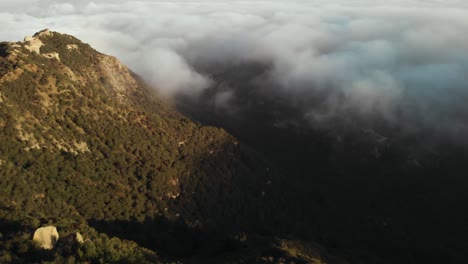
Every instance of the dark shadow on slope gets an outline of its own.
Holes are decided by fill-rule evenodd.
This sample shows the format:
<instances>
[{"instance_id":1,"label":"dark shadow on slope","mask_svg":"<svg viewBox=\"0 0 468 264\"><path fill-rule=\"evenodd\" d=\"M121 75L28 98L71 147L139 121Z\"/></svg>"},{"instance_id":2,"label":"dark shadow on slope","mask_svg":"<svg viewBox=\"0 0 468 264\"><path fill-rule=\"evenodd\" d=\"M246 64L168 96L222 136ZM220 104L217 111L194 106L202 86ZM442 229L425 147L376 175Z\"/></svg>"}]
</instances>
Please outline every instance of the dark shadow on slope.
<instances>
[{"instance_id":1,"label":"dark shadow on slope","mask_svg":"<svg viewBox=\"0 0 468 264\"><path fill-rule=\"evenodd\" d=\"M468 257L465 238L468 234L468 229L464 223L468 217L465 206L468 195L464 190L468 189L468 148L463 144L464 140L434 138L430 131L423 128L417 133L408 135L402 132L398 126L392 126L380 120L360 120L350 116L338 118L325 127L309 126L310 122L304 118L303 103L317 98L292 98L257 85L255 79L264 72L255 68L249 70L249 65L242 65L236 68L215 73L213 79L224 84L209 89L198 98L179 98L179 109L189 116L205 124L222 127L263 154L277 166L289 180L290 184L283 187L289 220L282 222L287 230L306 239L317 239L326 246L346 254L353 263L459 263ZM226 92L224 87L235 87L231 101L223 106L217 105L217 95ZM238 71L250 73L238 79ZM276 214L285 214L283 210L278 210Z\"/></svg>"},{"instance_id":2,"label":"dark shadow on slope","mask_svg":"<svg viewBox=\"0 0 468 264\"><path fill-rule=\"evenodd\" d=\"M135 241L139 245L155 250L168 260L183 260L189 263L224 263L228 260L243 260L247 264L265 256L281 258L283 253L272 248L274 237L285 237L298 218L291 218L291 207L286 202L283 192L287 185L280 176L264 159L251 149L241 144L224 132L219 130L207 149L201 149L198 144L204 139L188 139L178 150L185 163L192 169L190 174L179 173L177 184L168 189L168 196L164 196L161 202L168 206L161 217L147 217L144 221L132 220L89 220L88 224L101 232L124 239ZM298 263L307 263L307 261L297 257L285 255L285 258ZM209 138L214 128L203 128L200 134ZM248 236L247 242L241 237ZM189 158L194 152L199 154Z\"/></svg>"},{"instance_id":3,"label":"dark shadow on slope","mask_svg":"<svg viewBox=\"0 0 468 264\"><path fill-rule=\"evenodd\" d=\"M4 219L1 219L0 222L0 231L5 237L5 234L13 233L22 231L26 228L23 224L18 221L12 221Z\"/></svg>"},{"instance_id":4,"label":"dark shadow on slope","mask_svg":"<svg viewBox=\"0 0 468 264\"><path fill-rule=\"evenodd\" d=\"M8 51L7 51L9 46L8 43L4 42L1 42L0 45L0 57L4 58L8 55Z\"/></svg>"},{"instance_id":5,"label":"dark shadow on slope","mask_svg":"<svg viewBox=\"0 0 468 264\"><path fill-rule=\"evenodd\" d=\"M234 251L242 246L240 242L230 238L227 234L212 230L205 230L187 226L185 222L181 219L173 221L161 217L156 219L147 218L144 222L134 221L101 221L93 220L88 222L90 226L94 227L100 232L106 233L110 236L116 236L120 238L134 241L141 246L163 253L166 257L175 259L192 257L196 255L211 257Z\"/></svg>"},{"instance_id":6,"label":"dark shadow on slope","mask_svg":"<svg viewBox=\"0 0 468 264\"><path fill-rule=\"evenodd\" d=\"M173 221L163 218L147 219L143 222L133 221L90 221L89 224L101 232L124 239L131 240L144 247L154 250L166 261L181 261L185 263L293 263L302 264L311 263L311 260L322 261L317 263L341 264L346 263L342 259L328 254L326 250L314 243L290 239L281 239L271 236L264 236L256 234L238 233L224 233L219 231L188 227L181 219Z\"/></svg>"},{"instance_id":7,"label":"dark shadow on slope","mask_svg":"<svg viewBox=\"0 0 468 264\"><path fill-rule=\"evenodd\" d=\"M177 180L171 179L169 186L159 186L155 188L165 188L165 193L160 197L153 197L167 206L159 217L148 216L145 220L89 220L88 224L103 233L134 241L140 245L160 252L169 259L200 259L211 261L222 259L228 255L240 257L244 246L236 236L245 232L265 235L282 234L276 227L285 226L276 216L278 210L284 210L281 197L272 186L272 182L280 186L279 177L272 167L254 151L238 142L224 131L214 128L202 128L194 135L201 138L188 138L185 143L180 145L177 150L183 163L173 166ZM204 140L211 142L205 145ZM188 169L189 173L184 173Z\"/></svg>"},{"instance_id":8,"label":"dark shadow on slope","mask_svg":"<svg viewBox=\"0 0 468 264\"><path fill-rule=\"evenodd\" d=\"M288 184L285 179L277 170L258 153L247 147L225 132L214 128L202 128L199 133L200 137L188 139L186 144L178 149L185 164L189 164L188 173L182 173L178 175L178 184L176 190L170 193L177 194L176 198L164 197L168 210L164 213L171 219L179 215L193 225L224 232L253 232L266 235L274 234L281 235L283 231L280 227L285 227L285 220L289 215L289 208L285 205L284 189ZM198 144L204 140L208 140L208 144ZM209 133L214 131L215 135Z\"/></svg>"}]
</instances>

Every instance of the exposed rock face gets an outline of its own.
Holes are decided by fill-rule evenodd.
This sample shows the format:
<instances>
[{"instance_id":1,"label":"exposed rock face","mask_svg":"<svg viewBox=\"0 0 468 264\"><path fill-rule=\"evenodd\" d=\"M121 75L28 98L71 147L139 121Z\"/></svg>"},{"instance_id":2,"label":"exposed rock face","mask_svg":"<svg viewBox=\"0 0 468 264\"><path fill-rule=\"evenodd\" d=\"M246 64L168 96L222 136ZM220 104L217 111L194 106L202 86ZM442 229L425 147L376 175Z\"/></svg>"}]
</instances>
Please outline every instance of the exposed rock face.
<instances>
[{"instance_id":1,"label":"exposed rock face","mask_svg":"<svg viewBox=\"0 0 468 264\"><path fill-rule=\"evenodd\" d=\"M68 50L73 50L78 49L78 46L75 44L68 44L67 47Z\"/></svg>"},{"instance_id":2,"label":"exposed rock face","mask_svg":"<svg viewBox=\"0 0 468 264\"><path fill-rule=\"evenodd\" d=\"M34 239L32 240L37 242L40 248L47 249L53 249L54 245L55 245L59 238L59 235L55 226L46 226L46 227L42 227L37 229L34 234L33 238Z\"/></svg>"},{"instance_id":3,"label":"exposed rock face","mask_svg":"<svg viewBox=\"0 0 468 264\"><path fill-rule=\"evenodd\" d=\"M111 84L112 90L112 94L121 102L126 102L131 94L141 94L139 91L139 85L135 79L131 74L129 69L118 60L114 57L105 55L100 55L99 57L101 74L105 77L108 83Z\"/></svg>"},{"instance_id":4,"label":"exposed rock face","mask_svg":"<svg viewBox=\"0 0 468 264\"><path fill-rule=\"evenodd\" d=\"M44 53L43 56L50 59L55 59L60 60L60 58L59 53L55 52L50 52L52 53Z\"/></svg>"},{"instance_id":5,"label":"exposed rock face","mask_svg":"<svg viewBox=\"0 0 468 264\"><path fill-rule=\"evenodd\" d=\"M47 29L46 29L37 33L33 36L26 36L24 39L25 44L26 42L25 48L32 52L36 52L37 54L41 54L40 49L44 44L40 39L40 37L48 37L53 36L53 32ZM55 55L52 56L55 57Z\"/></svg>"},{"instance_id":6,"label":"exposed rock face","mask_svg":"<svg viewBox=\"0 0 468 264\"><path fill-rule=\"evenodd\" d=\"M32 52L37 52L35 53L40 54L40 49L43 44L41 40L35 37L32 37L28 36L24 38L24 41L29 44L25 45L25 48Z\"/></svg>"},{"instance_id":7,"label":"exposed rock face","mask_svg":"<svg viewBox=\"0 0 468 264\"><path fill-rule=\"evenodd\" d=\"M43 41L40 39L43 38L50 37L54 35L54 33L47 29L37 33L33 36L26 36L24 39L24 47L28 50L32 52L34 52L45 57L46 58L51 59L55 59L60 60L60 56L59 53L55 52L45 53L41 54L41 49L44 45ZM77 45L67 45L68 50L69 49L77 49ZM17 44L17 48L19 48L22 46Z\"/></svg>"}]
</instances>

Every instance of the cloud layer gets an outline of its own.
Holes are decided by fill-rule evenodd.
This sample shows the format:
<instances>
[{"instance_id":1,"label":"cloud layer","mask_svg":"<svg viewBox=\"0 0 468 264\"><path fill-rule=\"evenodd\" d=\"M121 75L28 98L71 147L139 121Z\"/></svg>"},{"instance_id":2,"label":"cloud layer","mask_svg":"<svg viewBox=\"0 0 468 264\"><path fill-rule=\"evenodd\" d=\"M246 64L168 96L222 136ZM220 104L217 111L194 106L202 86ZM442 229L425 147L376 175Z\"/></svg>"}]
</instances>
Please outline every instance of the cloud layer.
<instances>
[{"instance_id":1,"label":"cloud layer","mask_svg":"<svg viewBox=\"0 0 468 264\"><path fill-rule=\"evenodd\" d=\"M359 0L311 1L135 1L111 0L95 2L90 1L16 0L3 2L0 14L0 22L4 25L0 31L0 39L16 40L44 28L74 35L101 51L115 55L153 84L163 93L170 96L180 93L197 94L214 83L212 79L198 70L199 65L218 65L252 63L264 63L271 66L267 78L271 88L294 96L312 97L321 94L320 107L302 101L303 115L313 122L320 122L330 116L352 113L361 116L377 117L393 122L405 122L405 126L428 127L458 136L468 131L468 67L468 5L463 1L428 1L406 0L384 1ZM223 91L218 100L224 108L233 92Z\"/></svg>"}]
</instances>

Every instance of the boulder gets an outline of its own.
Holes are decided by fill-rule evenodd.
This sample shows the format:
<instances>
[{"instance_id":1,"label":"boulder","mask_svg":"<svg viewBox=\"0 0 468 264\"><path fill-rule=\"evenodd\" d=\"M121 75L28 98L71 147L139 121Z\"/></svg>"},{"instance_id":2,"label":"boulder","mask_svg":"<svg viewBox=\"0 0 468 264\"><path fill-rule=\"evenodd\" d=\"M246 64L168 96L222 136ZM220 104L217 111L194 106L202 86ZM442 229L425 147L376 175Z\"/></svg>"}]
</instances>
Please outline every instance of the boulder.
<instances>
[{"instance_id":1,"label":"boulder","mask_svg":"<svg viewBox=\"0 0 468 264\"><path fill-rule=\"evenodd\" d=\"M82 236L79 232L76 232L76 238L75 236L76 242L78 242L79 244L83 244L84 242L84 240Z\"/></svg>"},{"instance_id":2,"label":"boulder","mask_svg":"<svg viewBox=\"0 0 468 264\"><path fill-rule=\"evenodd\" d=\"M46 227L42 227L37 229L34 234L33 237L33 241L37 242L39 247L45 249L53 249L53 248L58 240L59 239L59 235L55 226L46 226Z\"/></svg>"},{"instance_id":3,"label":"boulder","mask_svg":"<svg viewBox=\"0 0 468 264\"><path fill-rule=\"evenodd\" d=\"M75 232L75 233L70 234L66 236L61 239L61 242L67 245L71 245L80 244L84 243L84 240L82 236L79 232Z\"/></svg>"}]
</instances>

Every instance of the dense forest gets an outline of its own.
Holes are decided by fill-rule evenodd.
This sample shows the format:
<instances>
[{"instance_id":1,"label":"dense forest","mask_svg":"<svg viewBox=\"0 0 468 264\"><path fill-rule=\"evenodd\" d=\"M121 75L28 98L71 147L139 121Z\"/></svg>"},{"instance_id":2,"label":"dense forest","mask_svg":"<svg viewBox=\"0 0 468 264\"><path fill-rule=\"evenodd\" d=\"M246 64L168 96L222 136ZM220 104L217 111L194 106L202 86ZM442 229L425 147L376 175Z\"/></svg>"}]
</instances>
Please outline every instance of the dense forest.
<instances>
[{"instance_id":1,"label":"dense forest","mask_svg":"<svg viewBox=\"0 0 468 264\"><path fill-rule=\"evenodd\" d=\"M0 198L0 263L37 262L70 263L78 262L109 263L177 262L236 261L274 262L278 259L320 263L328 253L315 244L289 238L284 223L288 220L290 210L282 190L288 183L266 159L221 129L194 123L165 104L134 74L114 58L100 53L73 37L45 30L24 42L0 44L0 184L2 191ZM56 226L62 238L79 230L86 242L79 245L60 243L51 251L38 249L31 239L34 229L47 225ZM272 231L286 236L282 239L272 236Z\"/></svg>"}]
</instances>

